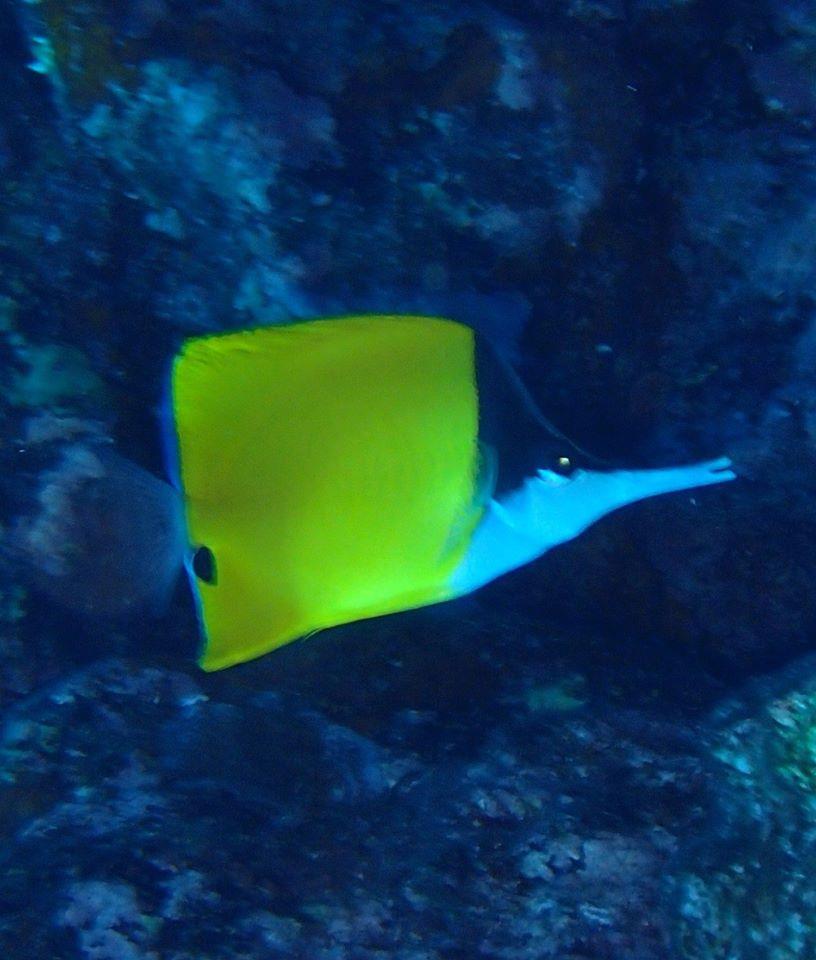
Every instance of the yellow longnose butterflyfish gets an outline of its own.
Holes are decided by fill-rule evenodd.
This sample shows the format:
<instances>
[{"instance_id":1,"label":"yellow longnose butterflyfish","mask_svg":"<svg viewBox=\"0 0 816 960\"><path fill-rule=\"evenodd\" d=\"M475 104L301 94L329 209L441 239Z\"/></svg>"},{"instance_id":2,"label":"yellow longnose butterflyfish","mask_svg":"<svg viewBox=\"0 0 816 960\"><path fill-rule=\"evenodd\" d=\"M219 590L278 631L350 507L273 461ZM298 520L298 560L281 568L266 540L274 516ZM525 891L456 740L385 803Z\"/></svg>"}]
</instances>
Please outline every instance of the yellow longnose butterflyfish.
<instances>
[{"instance_id":1,"label":"yellow longnose butterflyfish","mask_svg":"<svg viewBox=\"0 0 816 960\"><path fill-rule=\"evenodd\" d=\"M316 630L448 600L472 591L571 538L611 510L653 495L734 479L727 457L681 467L626 471L577 471L568 477L542 469L506 496L496 497L486 482L479 439L480 407L473 330L458 322L436 317L363 314L191 338L183 345L171 368L171 402L177 449L177 482L183 497L188 563L203 631L200 666L211 671L254 658Z\"/></svg>"}]
</instances>

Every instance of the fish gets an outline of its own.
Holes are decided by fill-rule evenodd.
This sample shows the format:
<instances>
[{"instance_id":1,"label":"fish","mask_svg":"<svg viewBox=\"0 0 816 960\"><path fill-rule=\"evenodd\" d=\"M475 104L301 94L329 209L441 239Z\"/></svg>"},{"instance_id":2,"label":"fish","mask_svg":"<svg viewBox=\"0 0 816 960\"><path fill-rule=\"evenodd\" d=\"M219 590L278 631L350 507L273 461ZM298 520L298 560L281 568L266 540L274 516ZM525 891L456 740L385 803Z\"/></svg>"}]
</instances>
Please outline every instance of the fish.
<instances>
[{"instance_id":1,"label":"fish","mask_svg":"<svg viewBox=\"0 0 816 960\"><path fill-rule=\"evenodd\" d=\"M163 427L168 475L163 480L104 445L72 437L54 467L41 473L35 516L21 515L0 544L3 556L33 573L32 581L49 596L91 618L130 619L141 612L162 616L174 596L182 570L186 570L200 624L199 664L205 671L219 670L260 657L284 645L331 627L452 600L475 591L575 537L606 514L644 498L735 480L731 459L719 457L690 465L639 470L577 469L569 473L541 468L504 493L496 485L501 456L484 436L492 384L477 361L477 335L472 326L444 317L416 314L355 314L190 337L171 362Z\"/></svg>"},{"instance_id":2,"label":"fish","mask_svg":"<svg viewBox=\"0 0 816 960\"><path fill-rule=\"evenodd\" d=\"M577 470L568 476L542 468L509 494L496 495L494 459L480 440L480 399L474 329L455 320L433 316L361 314L213 334L186 340L173 362L170 379L172 478L184 505L184 558L203 634L199 663L206 672L230 667L327 628L455 599L531 562L616 509L648 497L735 480L731 459L720 457L685 466L644 470Z\"/></svg>"},{"instance_id":3,"label":"fish","mask_svg":"<svg viewBox=\"0 0 816 960\"><path fill-rule=\"evenodd\" d=\"M170 484L112 450L108 444L72 437L69 442L57 445L58 452L50 466L39 472L34 509L20 510L0 542L0 555L35 589L91 621L121 621L143 613L159 618L168 608L183 567L187 541L181 495ZM51 443L31 438L28 450L37 451Z\"/></svg>"}]
</instances>

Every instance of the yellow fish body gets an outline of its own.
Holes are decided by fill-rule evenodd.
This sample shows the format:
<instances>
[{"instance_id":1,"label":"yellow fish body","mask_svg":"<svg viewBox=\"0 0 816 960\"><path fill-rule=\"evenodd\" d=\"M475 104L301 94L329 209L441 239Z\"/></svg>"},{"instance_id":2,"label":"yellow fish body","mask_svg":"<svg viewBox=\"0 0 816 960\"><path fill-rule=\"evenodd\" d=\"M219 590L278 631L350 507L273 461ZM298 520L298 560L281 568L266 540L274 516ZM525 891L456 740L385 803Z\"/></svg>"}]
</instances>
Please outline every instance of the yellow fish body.
<instances>
[{"instance_id":1,"label":"yellow fish body","mask_svg":"<svg viewBox=\"0 0 816 960\"><path fill-rule=\"evenodd\" d=\"M200 666L211 671L251 659L315 630L442 601L472 591L573 537L608 512L645 497L734 479L727 457L683 467L611 472L577 471L567 478L542 469L508 496L493 500L480 475L479 410L473 330L459 323L435 317L363 315L220 334L188 340L173 363L171 387L180 480L190 549L206 552L207 563L188 561L204 635Z\"/></svg>"},{"instance_id":2,"label":"yellow fish body","mask_svg":"<svg viewBox=\"0 0 816 960\"><path fill-rule=\"evenodd\" d=\"M195 578L205 639L200 664L209 671L250 659L317 629L441 601L451 596L450 579L482 514L478 502L478 412L473 331L459 323L435 318L407 316L355 316L208 336L186 342L172 368L172 400L188 534L192 545L206 545L213 559L212 583Z\"/></svg>"}]
</instances>

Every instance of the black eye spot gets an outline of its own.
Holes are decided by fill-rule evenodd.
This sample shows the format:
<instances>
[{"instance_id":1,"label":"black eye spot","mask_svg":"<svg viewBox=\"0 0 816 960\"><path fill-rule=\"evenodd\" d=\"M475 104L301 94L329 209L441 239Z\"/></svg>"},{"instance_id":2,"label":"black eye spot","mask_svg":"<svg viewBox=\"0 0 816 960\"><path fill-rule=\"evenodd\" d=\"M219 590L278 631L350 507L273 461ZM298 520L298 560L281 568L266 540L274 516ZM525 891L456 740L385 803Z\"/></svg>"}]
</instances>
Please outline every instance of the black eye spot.
<instances>
[{"instance_id":1,"label":"black eye spot","mask_svg":"<svg viewBox=\"0 0 816 960\"><path fill-rule=\"evenodd\" d=\"M213 553L207 546L202 546L195 550L192 560L192 569L197 578L208 584L215 584L217 580L217 575L215 558Z\"/></svg>"}]
</instances>

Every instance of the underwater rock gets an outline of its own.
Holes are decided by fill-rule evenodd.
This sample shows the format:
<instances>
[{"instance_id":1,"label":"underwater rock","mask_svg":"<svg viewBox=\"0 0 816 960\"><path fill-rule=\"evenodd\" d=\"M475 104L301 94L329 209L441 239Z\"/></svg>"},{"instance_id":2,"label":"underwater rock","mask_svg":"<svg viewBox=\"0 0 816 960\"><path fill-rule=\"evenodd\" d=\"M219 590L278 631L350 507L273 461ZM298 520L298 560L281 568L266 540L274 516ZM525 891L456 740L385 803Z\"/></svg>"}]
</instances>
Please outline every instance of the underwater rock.
<instances>
[{"instance_id":1,"label":"underwater rock","mask_svg":"<svg viewBox=\"0 0 816 960\"><path fill-rule=\"evenodd\" d=\"M812 921L816 867L816 811L813 800L816 783L816 684L813 659L807 659L771 678L755 682L744 693L722 706L712 718L711 754L714 767L710 781L714 802L707 827L689 842L671 882L678 916L677 955L688 960L746 960L757 955L758 944L767 960L806 960L816 952L816 927Z\"/></svg>"},{"instance_id":2,"label":"underwater rock","mask_svg":"<svg viewBox=\"0 0 816 960\"><path fill-rule=\"evenodd\" d=\"M487 958L629 953L645 960L664 960L671 926L660 897L665 866L695 823L703 773L694 746L679 728L611 709L594 716L591 706L556 717L526 707L522 694L439 720L422 718L424 746L404 744L401 719L377 741L327 719L301 697L264 694L229 702L240 688L124 660L110 660L74 674L7 713L0 749L0 822L4 836L0 918L0 946L20 960L101 956L116 948L125 956L180 958L204 953L220 960L237 960L246 949L304 959L345 955L366 960L387 956L413 960L418 941L429 956L478 951Z\"/></svg>"},{"instance_id":3,"label":"underwater rock","mask_svg":"<svg viewBox=\"0 0 816 960\"><path fill-rule=\"evenodd\" d=\"M158 627L134 616L122 627L79 624L25 587L18 564L4 564L0 596L2 747L0 751L0 953L18 960L289 957L295 960L553 957L716 960L754 955L812 958L810 681L764 692L718 725L717 761L707 764L701 712L743 680L814 646L814 274L813 5L797 0L760 4L641 0L498 0L450 5L222 0L197 6L177 0L9 0L0 30L2 217L0 468L4 535L35 505L49 448L115 437L124 454L160 470L155 416L168 363L183 335L334 311L415 309L470 318L509 347L535 400L566 434L597 457L644 467L728 452L744 477L727 492L643 506L468 603L326 635L218 680L187 675L174 653L196 635L191 611L178 602ZM518 419L511 424L519 464L551 453L552 440ZM711 796L718 796L721 819L700 827ZM40 529L51 561L63 544ZM129 650L135 659L87 664Z\"/></svg>"}]
</instances>

